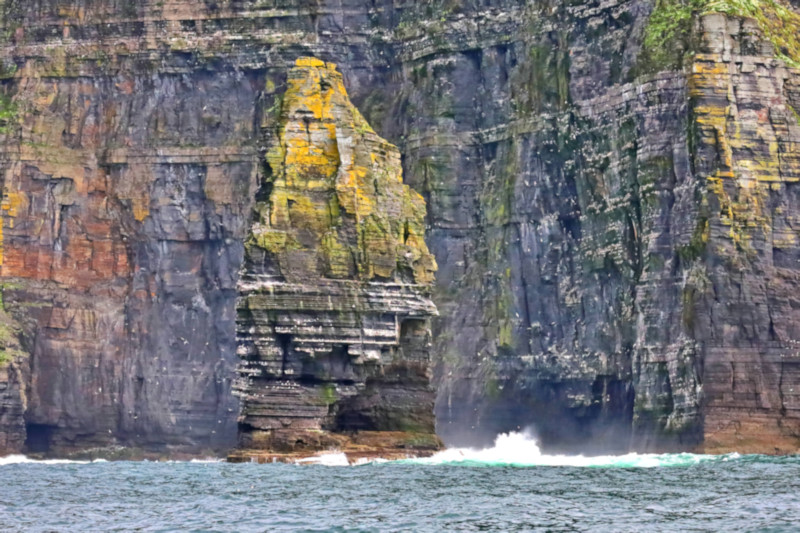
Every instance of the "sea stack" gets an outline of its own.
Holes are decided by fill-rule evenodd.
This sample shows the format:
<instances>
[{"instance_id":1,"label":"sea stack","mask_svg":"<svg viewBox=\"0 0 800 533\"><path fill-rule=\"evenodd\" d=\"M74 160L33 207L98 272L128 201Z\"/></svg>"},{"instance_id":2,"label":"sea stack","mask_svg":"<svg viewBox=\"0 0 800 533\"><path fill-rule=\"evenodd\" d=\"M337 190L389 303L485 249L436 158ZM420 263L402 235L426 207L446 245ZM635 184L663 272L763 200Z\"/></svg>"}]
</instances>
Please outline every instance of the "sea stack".
<instances>
[{"instance_id":1,"label":"sea stack","mask_svg":"<svg viewBox=\"0 0 800 533\"><path fill-rule=\"evenodd\" d=\"M230 455L231 460L263 459L282 454L292 456L332 448L359 454L417 454L437 449L433 410L435 395L431 382L429 319L437 313L429 293L437 266L424 241L426 206L424 199L403 183L400 152L375 133L349 99L337 66L314 58L300 58L289 72L284 96L265 114L265 170L248 239L237 307L237 345L241 360L237 390L242 401L238 450Z\"/></svg>"}]
</instances>

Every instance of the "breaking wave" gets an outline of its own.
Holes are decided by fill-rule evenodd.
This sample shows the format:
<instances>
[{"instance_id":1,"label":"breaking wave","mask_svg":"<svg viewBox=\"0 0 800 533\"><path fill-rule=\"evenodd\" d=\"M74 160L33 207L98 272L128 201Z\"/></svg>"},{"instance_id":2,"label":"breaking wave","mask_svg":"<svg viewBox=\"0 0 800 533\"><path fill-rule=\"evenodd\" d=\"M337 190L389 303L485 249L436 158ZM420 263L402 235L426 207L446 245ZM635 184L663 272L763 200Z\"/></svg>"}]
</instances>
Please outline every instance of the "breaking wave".
<instances>
[{"instance_id":1,"label":"breaking wave","mask_svg":"<svg viewBox=\"0 0 800 533\"><path fill-rule=\"evenodd\" d=\"M327 466L349 466L350 464L347 457L344 453L336 452L331 453L325 453L310 457L296 460L295 464L309 464Z\"/></svg>"},{"instance_id":2,"label":"breaking wave","mask_svg":"<svg viewBox=\"0 0 800 533\"><path fill-rule=\"evenodd\" d=\"M360 466L370 464L386 464L443 465L487 467L498 466L529 467L541 466L562 467L630 468L678 467L693 465L706 462L726 462L743 458L737 453L722 455L709 455L685 453L673 454L636 454L591 456L573 455L548 455L542 453L535 438L526 432L512 432L499 435L495 441L494 446L482 449L464 448L450 448L437 453L430 457L389 460L377 458L363 459L351 463L346 455L337 451L324 453L311 457L295 460L295 464L327 466ZM11 455L0 458L0 466L23 464L55 465L100 463L108 461L103 459L87 460L49 459L42 460L30 458L24 455ZM187 461L165 461L169 463L223 463L225 459L213 458L194 459Z\"/></svg>"},{"instance_id":3,"label":"breaking wave","mask_svg":"<svg viewBox=\"0 0 800 533\"><path fill-rule=\"evenodd\" d=\"M410 459L399 462L410 464L438 465L489 466L514 466L518 467L545 466L640 468L691 466L702 462L735 460L742 456L736 453L716 456L686 453L672 454L643 454L631 453L623 455L590 456L560 455L548 455L542 454L536 440L529 434L522 432L512 432L497 436L493 447L482 449L460 448L447 449L427 458Z\"/></svg>"},{"instance_id":4,"label":"breaking wave","mask_svg":"<svg viewBox=\"0 0 800 533\"><path fill-rule=\"evenodd\" d=\"M43 464L47 465L62 464L85 464L107 462L103 459L96 459L92 461L86 460L49 459L43 460L32 459L24 455L8 455L10 456L0 457L0 466L22 464L30 463L35 464Z\"/></svg>"},{"instance_id":5,"label":"breaking wave","mask_svg":"<svg viewBox=\"0 0 800 533\"><path fill-rule=\"evenodd\" d=\"M24 455L17 454L0 457L0 466L23 464L56 465L68 465L73 464L78 465L100 463L105 463L109 461L101 458L90 460L47 459L42 460L30 458ZM153 461L145 459L140 462L144 463L154 462L173 463L179 463L208 464L225 462L225 460L220 458L210 458L196 458L186 461L171 460L167 461Z\"/></svg>"}]
</instances>

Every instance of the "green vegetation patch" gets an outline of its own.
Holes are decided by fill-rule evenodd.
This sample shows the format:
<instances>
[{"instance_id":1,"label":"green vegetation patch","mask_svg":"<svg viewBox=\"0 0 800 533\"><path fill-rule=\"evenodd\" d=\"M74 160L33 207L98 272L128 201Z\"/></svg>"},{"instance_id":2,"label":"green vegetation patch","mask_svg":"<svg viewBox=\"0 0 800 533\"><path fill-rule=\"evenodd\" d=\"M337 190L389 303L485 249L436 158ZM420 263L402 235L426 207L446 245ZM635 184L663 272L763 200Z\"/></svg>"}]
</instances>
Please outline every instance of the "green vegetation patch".
<instances>
[{"instance_id":1,"label":"green vegetation patch","mask_svg":"<svg viewBox=\"0 0 800 533\"><path fill-rule=\"evenodd\" d=\"M747 17L755 19L764 35L774 46L776 55L794 67L800 68L800 15L782 1L774 0L711 0L706 7L706 12L719 12L734 16Z\"/></svg>"},{"instance_id":2,"label":"green vegetation patch","mask_svg":"<svg viewBox=\"0 0 800 533\"><path fill-rule=\"evenodd\" d=\"M796 119L799 125L800 125L800 114L791 104L787 106L791 112L792 112Z\"/></svg>"},{"instance_id":3,"label":"green vegetation patch","mask_svg":"<svg viewBox=\"0 0 800 533\"><path fill-rule=\"evenodd\" d=\"M691 47L690 42L693 20L696 15L703 11L704 7L708 0L658 0L645 28L641 61L645 70L659 70L667 68L675 68L680 66L684 55Z\"/></svg>"},{"instance_id":4,"label":"green vegetation patch","mask_svg":"<svg viewBox=\"0 0 800 533\"><path fill-rule=\"evenodd\" d=\"M678 247L677 252L680 257L685 263L689 263L701 257L705 250L710 237L710 229L708 217L703 214L699 219L696 227L688 244Z\"/></svg>"},{"instance_id":5,"label":"green vegetation patch","mask_svg":"<svg viewBox=\"0 0 800 533\"><path fill-rule=\"evenodd\" d=\"M19 336L21 332L20 324L5 310L4 297L4 290L9 289L20 288L16 284L8 282L0 283L0 367L4 366L16 358L26 357L27 353L22 350Z\"/></svg>"},{"instance_id":6,"label":"green vegetation patch","mask_svg":"<svg viewBox=\"0 0 800 533\"><path fill-rule=\"evenodd\" d=\"M16 333L12 327L4 323L0 322L0 366L3 366L15 358L21 357L26 354L18 348L19 343L16 337Z\"/></svg>"},{"instance_id":7,"label":"green vegetation patch","mask_svg":"<svg viewBox=\"0 0 800 533\"><path fill-rule=\"evenodd\" d=\"M774 45L776 55L792 66L800 68L800 15L782 0L658 0L645 29L642 54L643 70L652 70L681 67L684 55L694 48L691 41L693 22L697 16L713 13L723 13L731 16L752 18L756 21L765 38Z\"/></svg>"},{"instance_id":8,"label":"green vegetation patch","mask_svg":"<svg viewBox=\"0 0 800 533\"><path fill-rule=\"evenodd\" d=\"M320 398L323 403L327 405L331 405L337 402L338 396L335 385L332 383L326 383L320 390Z\"/></svg>"},{"instance_id":9,"label":"green vegetation patch","mask_svg":"<svg viewBox=\"0 0 800 533\"><path fill-rule=\"evenodd\" d=\"M17 114L18 110L16 104L12 101L10 97L4 95L0 95L0 134L6 134L12 126L17 121Z\"/></svg>"}]
</instances>

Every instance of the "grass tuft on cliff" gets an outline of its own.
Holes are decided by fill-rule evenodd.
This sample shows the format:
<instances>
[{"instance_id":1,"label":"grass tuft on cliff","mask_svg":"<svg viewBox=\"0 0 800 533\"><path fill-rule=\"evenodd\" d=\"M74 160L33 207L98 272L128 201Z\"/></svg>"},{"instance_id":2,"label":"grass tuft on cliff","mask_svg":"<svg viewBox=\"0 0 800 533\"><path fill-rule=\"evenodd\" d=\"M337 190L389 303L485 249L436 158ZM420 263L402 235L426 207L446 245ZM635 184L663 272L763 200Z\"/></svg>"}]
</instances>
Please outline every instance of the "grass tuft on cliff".
<instances>
[{"instance_id":1,"label":"grass tuft on cliff","mask_svg":"<svg viewBox=\"0 0 800 533\"><path fill-rule=\"evenodd\" d=\"M702 14L723 13L731 16L752 18L756 21L765 38L773 44L777 56L793 67L800 68L800 14L795 11L783 0L658 0L645 29L642 54L643 68L650 71L681 67L684 54L692 51L692 32L694 19Z\"/></svg>"}]
</instances>

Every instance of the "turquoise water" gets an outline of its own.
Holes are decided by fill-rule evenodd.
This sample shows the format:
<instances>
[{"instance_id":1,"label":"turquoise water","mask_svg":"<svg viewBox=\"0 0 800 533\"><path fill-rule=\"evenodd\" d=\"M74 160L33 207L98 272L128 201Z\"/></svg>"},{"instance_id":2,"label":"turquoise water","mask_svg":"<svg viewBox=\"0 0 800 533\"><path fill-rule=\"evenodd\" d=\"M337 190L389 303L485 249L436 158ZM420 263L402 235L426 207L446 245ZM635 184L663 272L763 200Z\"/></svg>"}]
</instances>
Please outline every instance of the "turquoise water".
<instances>
[{"instance_id":1,"label":"turquoise water","mask_svg":"<svg viewBox=\"0 0 800 533\"><path fill-rule=\"evenodd\" d=\"M371 463L353 466L228 464L220 462L148 462L38 463L15 457L0 460L0 523L4 531L550 531L800 531L800 458L758 456L640 455L594 458L543 455L519 438L485 451L451 450L431 459ZM319 461L332 465L341 464L342 457L332 453Z\"/></svg>"}]
</instances>

